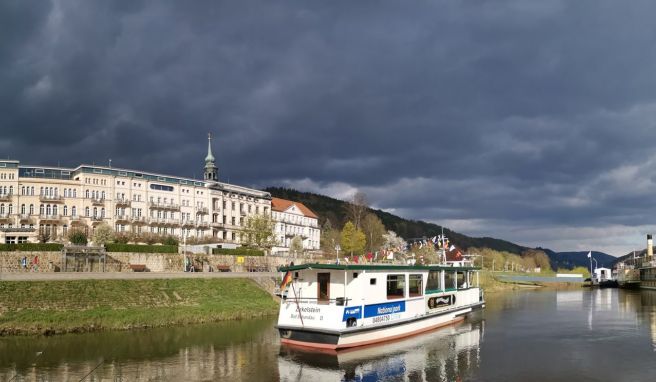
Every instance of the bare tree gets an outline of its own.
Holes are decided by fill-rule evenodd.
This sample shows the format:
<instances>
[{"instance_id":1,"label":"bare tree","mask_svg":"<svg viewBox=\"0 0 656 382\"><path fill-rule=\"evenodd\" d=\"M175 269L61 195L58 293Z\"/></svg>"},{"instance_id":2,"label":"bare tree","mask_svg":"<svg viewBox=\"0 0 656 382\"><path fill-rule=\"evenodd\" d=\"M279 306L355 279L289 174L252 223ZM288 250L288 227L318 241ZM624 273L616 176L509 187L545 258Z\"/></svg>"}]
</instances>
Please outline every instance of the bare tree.
<instances>
[{"instance_id":1,"label":"bare tree","mask_svg":"<svg viewBox=\"0 0 656 382\"><path fill-rule=\"evenodd\" d=\"M359 191L354 194L352 199L345 205L346 215L347 221L350 221L354 224L355 228L360 229L362 224L363 219L369 208L367 199L365 193Z\"/></svg>"},{"instance_id":2,"label":"bare tree","mask_svg":"<svg viewBox=\"0 0 656 382\"><path fill-rule=\"evenodd\" d=\"M364 217L362 221L362 230L365 234L366 238L366 251L371 252L376 252L382 247L385 242L384 236L387 232L381 220L375 214L371 213L367 213Z\"/></svg>"}]
</instances>

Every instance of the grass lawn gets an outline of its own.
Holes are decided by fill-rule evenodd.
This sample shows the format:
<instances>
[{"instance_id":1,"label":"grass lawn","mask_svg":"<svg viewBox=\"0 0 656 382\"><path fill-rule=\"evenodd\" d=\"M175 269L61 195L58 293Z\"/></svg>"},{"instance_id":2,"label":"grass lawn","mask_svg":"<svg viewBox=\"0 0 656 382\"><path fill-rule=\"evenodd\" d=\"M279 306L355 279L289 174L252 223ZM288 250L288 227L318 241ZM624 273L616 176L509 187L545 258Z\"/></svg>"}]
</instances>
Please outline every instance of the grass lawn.
<instances>
[{"instance_id":1,"label":"grass lawn","mask_svg":"<svg viewBox=\"0 0 656 382\"><path fill-rule=\"evenodd\" d=\"M115 330L200 323L224 320L258 317L277 313L277 305L269 294L258 287L253 281L245 279L175 279L171 280L100 280L12 282L0 282L0 335L23 334L48 334L102 330Z\"/></svg>"}]
</instances>

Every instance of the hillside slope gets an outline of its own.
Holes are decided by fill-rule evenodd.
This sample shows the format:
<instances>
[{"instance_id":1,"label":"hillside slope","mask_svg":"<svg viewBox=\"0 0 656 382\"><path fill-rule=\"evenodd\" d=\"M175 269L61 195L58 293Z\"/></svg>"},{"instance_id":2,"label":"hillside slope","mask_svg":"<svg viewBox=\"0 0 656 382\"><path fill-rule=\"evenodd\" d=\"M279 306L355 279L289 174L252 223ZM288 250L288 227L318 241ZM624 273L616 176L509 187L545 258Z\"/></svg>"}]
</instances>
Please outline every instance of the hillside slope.
<instances>
[{"instance_id":1,"label":"hillside slope","mask_svg":"<svg viewBox=\"0 0 656 382\"><path fill-rule=\"evenodd\" d=\"M323 225L329 219L332 225L341 228L346 221L345 206L347 202L322 195L277 187L270 187L264 190L270 192L272 196L300 202L304 204L319 216L319 224ZM395 232L406 240L417 238L431 237L441 234L443 228L437 224L405 219L381 210L369 209L379 217L387 229ZM484 247L500 251L520 254L528 248L508 241L488 237L474 238L456 232L444 227L444 232L453 244L464 249L474 247Z\"/></svg>"},{"instance_id":2,"label":"hillside slope","mask_svg":"<svg viewBox=\"0 0 656 382\"><path fill-rule=\"evenodd\" d=\"M564 268L571 269L578 266L589 268L590 264L590 259L587 257L588 251L559 252L555 252L549 249L537 248L538 249L544 251L550 258L553 269ZM602 252L592 251L592 256L597 262L592 261L593 265L610 268L614 265L617 259L615 257Z\"/></svg>"},{"instance_id":3,"label":"hillside slope","mask_svg":"<svg viewBox=\"0 0 656 382\"><path fill-rule=\"evenodd\" d=\"M333 227L342 227L346 221L345 207L347 202L318 194L277 187L270 187L264 190L270 192L272 196L300 202L304 204L319 216L319 224L323 225L329 219ZM387 229L395 232L406 240L431 237L441 234L443 228L437 224L414 220L408 220L384 211L375 209L369 210L379 217ZM505 240L488 237L471 237L452 231L444 226L444 232L453 244L464 249L476 247L485 248L517 254L521 254L531 248L519 245ZM545 252L549 256L553 270L564 268L572 269L577 266L589 266L589 261L587 257L587 252L556 252L548 249L536 248ZM593 251L593 255L600 266L612 266L616 261L615 257L601 252Z\"/></svg>"}]
</instances>

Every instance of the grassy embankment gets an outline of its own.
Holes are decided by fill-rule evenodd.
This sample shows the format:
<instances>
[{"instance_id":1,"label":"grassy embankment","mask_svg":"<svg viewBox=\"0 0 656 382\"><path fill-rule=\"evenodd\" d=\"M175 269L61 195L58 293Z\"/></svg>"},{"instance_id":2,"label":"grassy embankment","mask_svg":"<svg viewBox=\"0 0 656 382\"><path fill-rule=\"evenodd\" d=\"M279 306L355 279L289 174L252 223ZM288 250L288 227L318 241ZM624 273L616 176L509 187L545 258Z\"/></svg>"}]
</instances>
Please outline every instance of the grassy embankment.
<instances>
[{"instance_id":1,"label":"grassy embankment","mask_svg":"<svg viewBox=\"0 0 656 382\"><path fill-rule=\"evenodd\" d=\"M243 279L176 279L172 280L117 280L33 281L0 282L0 335L27 334L51 334L105 330L118 330L203 323L225 320L260 317L277 313L277 305L269 294L257 286L254 281Z\"/></svg>"},{"instance_id":2,"label":"grassy embankment","mask_svg":"<svg viewBox=\"0 0 656 382\"><path fill-rule=\"evenodd\" d=\"M502 281L496 276L507 275L512 275L527 276L527 274L515 273L508 273L492 272L485 270L480 273L480 280L481 286L485 292L498 292L510 290L523 289L530 287L558 289L564 289L581 288L581 284L568 282L556 283L524 282L510 282ZM539 277L544 276L551 276L556 274L543 273L545 274L535 274Z\"/></svg>"}]
</instances>

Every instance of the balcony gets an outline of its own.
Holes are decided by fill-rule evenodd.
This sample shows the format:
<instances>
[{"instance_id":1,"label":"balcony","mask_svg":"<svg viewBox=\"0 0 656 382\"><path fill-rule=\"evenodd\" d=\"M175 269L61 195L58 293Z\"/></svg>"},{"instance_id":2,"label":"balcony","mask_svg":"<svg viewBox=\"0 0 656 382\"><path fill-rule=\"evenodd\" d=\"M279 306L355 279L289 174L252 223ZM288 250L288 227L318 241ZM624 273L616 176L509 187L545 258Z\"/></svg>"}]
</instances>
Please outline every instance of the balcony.
<instances>
[{"instance_id":1,"label":"balcony","mask_svg":"<svg viewBox=\"0 0 656 382\"><path fill-rule=\"evenodd\" d=\"M48 215L39 215L40 222L41 221L60 221L61 219L61 215L57 214L52 214Z\"/></svg>"},{"instance_id":2,"label":"balcony","mask_svg":"<svg viewBox=\"0 0 656 382\"><path fill-rule=\"evenodd\" d=\"M105 218L106 217L98 216L92 216L90 218L93 223L97 223L102 222Z\"/></svg>"},{"instance_id":3,"label":"balcony","mask_svg":"<svg viewBox=\"0 0 656 382\"><path fill-rule=\"evenodd\" d=\"M186 219L182 220L180 222L183 227L193 227L195 224L196 223L192 220Z\"/></svg>"},{"instance_id":4,"label":"balcony","mask_svg":"<svg viewBox=\"0 0 656 382\"><path fill-rule=\"evenodd\" d=\"M224 228L225 226L225 224L224 223L216 222L212 222L211 225L214 228Z\"/></svg>"},{"instance_id":5,"label":"balcony","mask_svg":"<svg viewBox=\"0 0 656 382\"><path fill-rule=\"evenodd\" d=\"M24 223L29 223L27 224L34 222L29 214L20 214L19 217L19 222Z\"/></svg>"},{"instance_id":6,"label":"balcony","mask_svg":"<svg viewBox=\"0 0 656 382\"><path fill-rule=\"evenodd\" d=\"M240 210L240 214L241 216L245 216L247 215L246 211L242 210Z\"/></svg>"},{"instance_id":7,"label":"balcony","mask_svg":"<svg viewBox=\"0 0 656 382\"><path fill-rule=\"evenodd\" d=\"M170 210L179 211L180 209L180 205L172 203L167 203L149 202L148 205L151 209L155 209Z\"/></svg>"},{"instance_id":8,"label":"balcony","mask_svg":"<svg viewBox=\"0 0 656 382\"><path fill-rule=\"evenodd\" d=\"M209 228L209 223L205 222L196 222L195 225L195 227L201 229L205 229Z\"/></svg>"},{"instance_id":9,"label":"balcony","mask_svg":"<svg viewBox=\"0 0 656 382\"><path fill-rule=\"evenodd\" d=\"M10 194L0 194L0 201L11 201L12 199L13 194L9 193Z\"/></svg>"},{"instance_id":10,"label":"balcony","mask_svg":"<svg viewBox=\"0 0 656 382\"><path fill-rule=\"evenodd\" d=\"M105 199L101 198L91 198L92 204L95 205L104 205L105 201Z\"/></svg>"},{"instance_id":11,"label":"balcony","mask_svg":"<svg viewBox=\"0 0 656 382\"><path fill-rule=\"evenodd\" d=\"M130 220L133 224L145 224L147 223L147 219L145 217L141 216L132 216L131 215Z\"/></svg>"},{"instance_id":12,"label":"balcony","mask_svg":"<svg viewBox=\"0 0 656 382\"><path fill-rule=\"evenodd\" d=\"M208 214L209 212L207 207L200 207L196 209L197 213L198 214Z\"/></svg>"},{"instance_id":13,"label":"balcony","mask_svg":"<svg viewBox=\"0 0 656 382\"><path fill-rule=\"evenodd\" d=\"M115 215L114 219L115 219L116 222L126 222L130 219L128 215Z\"/></svg>"},{"instance_id":14,"label":"balcony","mask_svg":"<svg viewBox=\"0 0 656 382\"><path fill-rule=\"evenodd\" d=\"M4 222L9 221L11 221L11 215L4 213L6 214L0 214L0 221Z\"/></svg>"},{"instance_id":15,"label":"balcony","mask_svg":"<svg viewBox=\"0 0 656 382\"><path fill-rule=\"evenodd\" d=\"M173 226L178 226L180 225L180 221L176 219L164 218L151 218L150 220L150 224L154 225Z\"/></svg>"},{"instance_id":16,"label":"balcony","mask_svg":"<svg viewBox=\"0 0 656 382\"><path fill-rule=\"evenodd\" d=\"M123 206L128 207L131 205L131 201L127 199L121 198L115 200L115 204L118 208L118 206Z\"/></svg>"},{"instance_id":17,"label":"balcony","mask_svg":"<svg viewBox=\"0 0 656 382\"><path fill-rule=\"evenodd\" d=\"M52 203L61 203L65 200L62 196L56 195L49 195L41 194L40 193L39 198L41 202Z\"/></svg>"}]
</instances>

